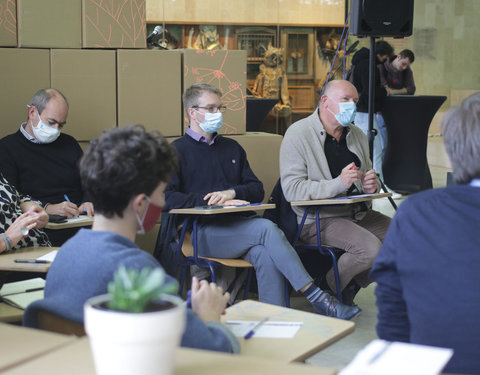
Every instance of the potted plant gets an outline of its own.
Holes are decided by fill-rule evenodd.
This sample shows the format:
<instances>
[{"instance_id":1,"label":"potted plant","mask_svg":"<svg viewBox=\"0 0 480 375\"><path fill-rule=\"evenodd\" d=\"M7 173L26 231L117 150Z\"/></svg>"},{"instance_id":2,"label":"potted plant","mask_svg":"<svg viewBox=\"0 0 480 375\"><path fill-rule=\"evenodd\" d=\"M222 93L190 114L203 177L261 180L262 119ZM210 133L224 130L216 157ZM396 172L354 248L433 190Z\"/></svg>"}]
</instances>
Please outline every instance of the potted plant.
<instances>
[{"instance_id":1,"label":"potted plant","mask_svg":"<svg viewBox=\"0 0 480 375\"><path fill-rule=\"evenodd\" d=\"M160 267L152 270L146 268L139 272L135 270L128 270L121 266L114 276L114 280L108 286L108 294L91 298L86 303L84 308L85 316L85 329L90 340L97 375L125 374L148 375L168 375L173 373L174 359L175 350L179 345L185 326L185 302L180 298L170 294L176 292L177 284L165 284L165 273Z\"/></svg>"}]
</instances>

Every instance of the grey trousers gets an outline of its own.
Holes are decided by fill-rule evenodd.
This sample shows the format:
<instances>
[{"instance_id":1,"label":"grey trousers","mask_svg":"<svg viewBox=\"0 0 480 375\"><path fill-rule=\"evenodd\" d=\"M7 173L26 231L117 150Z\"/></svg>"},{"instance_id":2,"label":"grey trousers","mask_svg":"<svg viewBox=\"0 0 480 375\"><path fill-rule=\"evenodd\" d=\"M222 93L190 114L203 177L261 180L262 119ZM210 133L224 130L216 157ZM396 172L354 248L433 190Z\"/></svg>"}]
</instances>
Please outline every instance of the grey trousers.
<instances>
[{"instance_id":1,"label":"grey trousers","mask_svg":"<svg viewBox=\"0 0 480 375\"><path fill-rule=\"evenodd\" d=\"M350 219L342 217L338 217L324 218L320 219L321 242L330 246L342 249L346 252L339 257L338 266L342 291L347 285L353 278L362 287L368 286L371 282L368 275L376 256L380 249L390 223L391 219L387 216L370 209L362 220L355 222ZM316 226L314 223L304 225L299 239L304 243L309 244L316 244ZM333 268L327 274L326 279L332 291L336 292Z\"/></svg>"},{"instance_id":2,"label":"grey trousers","mask_svg":"<svg viewBox=\"0 0 480 375\"><path fill-rule=\"evenodd\" d=\"M244 217L228 215L222 215L222 217L200 224L197 231L199 254L203 256L225 258L243 258L254 265L257 278L259 297L261 302L284 306L285 302L284 291L284 277L288 280L294 289L298 291L313 280L307 272L298 256L278 226L269 220L258 217Z\"/></svg>"}]
</instances>

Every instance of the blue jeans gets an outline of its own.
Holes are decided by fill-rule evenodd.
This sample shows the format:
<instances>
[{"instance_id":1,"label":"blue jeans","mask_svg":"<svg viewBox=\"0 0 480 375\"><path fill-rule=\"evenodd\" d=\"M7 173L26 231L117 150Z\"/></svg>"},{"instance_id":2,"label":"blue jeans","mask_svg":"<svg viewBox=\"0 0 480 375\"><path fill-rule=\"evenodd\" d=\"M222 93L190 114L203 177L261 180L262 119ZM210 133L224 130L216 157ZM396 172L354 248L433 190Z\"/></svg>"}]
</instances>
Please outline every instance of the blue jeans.
<instances>
[{"instance_id":1,"label":"blue jeans","mask_svg":"<svg viewBox=\"0 0 480 375\"><path fill-rule=\"evenodd\" d=\"M258 217L247 217L228 215L202 222L197 228L199 255L210 257L227 258L242 258L253 264L257 277L259 300L266 303L285 306L284 289L284 277L288 280L294 289L298 291L313 280L305 269L298 256L278 226L269 220Z\"/></svg>"},{"instance_id":2,"label":"blue jeans","mask_svg":"<svg viewBox=\"0 0 480 375\"><path fill-rule=\"evenodd\" d=\"M377 115L374 115L374 129L377 130L377 135L374 139L374 149L372 160L373 164L373 168L377 174L379 174L381 180L383 181L383 173L382 169L383 151L382 142L377 119ZM368 113L357 112L355 117L354 124L358 127L368 136Z\"/></svg>"}]
</instances>

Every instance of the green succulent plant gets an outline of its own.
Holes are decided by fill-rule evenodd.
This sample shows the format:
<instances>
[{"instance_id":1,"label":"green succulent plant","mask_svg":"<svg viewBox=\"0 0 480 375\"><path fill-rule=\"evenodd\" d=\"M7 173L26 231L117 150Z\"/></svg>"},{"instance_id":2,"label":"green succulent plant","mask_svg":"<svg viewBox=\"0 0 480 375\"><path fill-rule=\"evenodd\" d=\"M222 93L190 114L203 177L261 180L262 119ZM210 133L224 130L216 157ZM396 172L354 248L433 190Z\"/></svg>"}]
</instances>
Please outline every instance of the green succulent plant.
<instances>
[{"instance_id":1,"label":"green succulent plant","mask_svg":"<svg viewBox=\"0 0 480 375\"><path fill-rule=\"evenodd\" d=\"M178 288L178 284L174 282L165 283L166 275L164 270L160 268L151 269L147 268L142 269L140 272L134 269L127 270L122 264L114 275L113 281L108 284L108 291L112 298L108 306L110 309L115 310L138 313L145 311L146 307L153 301L157 299L163 294L173 294L177 292Z\"/></svg>"}]
</instances>

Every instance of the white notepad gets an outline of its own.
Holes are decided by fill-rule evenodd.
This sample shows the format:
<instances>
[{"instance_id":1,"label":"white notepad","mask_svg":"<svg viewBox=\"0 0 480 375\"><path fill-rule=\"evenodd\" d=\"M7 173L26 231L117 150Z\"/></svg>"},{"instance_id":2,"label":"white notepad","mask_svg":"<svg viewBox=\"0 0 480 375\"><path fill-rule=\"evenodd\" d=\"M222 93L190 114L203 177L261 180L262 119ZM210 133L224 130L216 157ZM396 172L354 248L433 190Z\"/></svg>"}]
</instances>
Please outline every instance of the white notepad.
<instances>
[{"instance_id":1,"label":"white notepad","mask_svg":"<svg viewBox=\"0 0 480 375\"><path fill-rule=\"evenodd\" d=\"M24 309L31 303L44 298L44 294L45 280L41 278L34 278L32 279L4 284L0 290L0 297L7 303L17 308Z\"/></svg>"}]
</instances>

